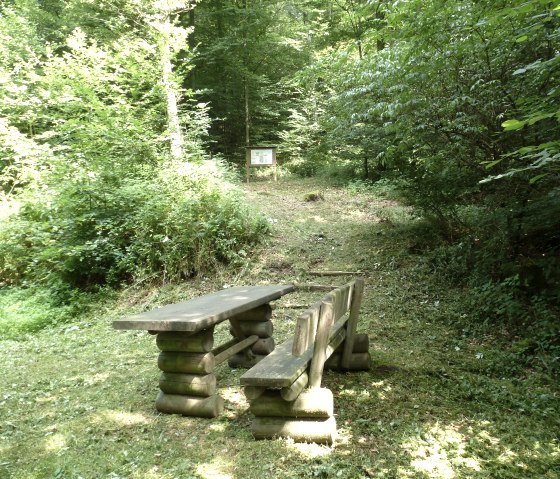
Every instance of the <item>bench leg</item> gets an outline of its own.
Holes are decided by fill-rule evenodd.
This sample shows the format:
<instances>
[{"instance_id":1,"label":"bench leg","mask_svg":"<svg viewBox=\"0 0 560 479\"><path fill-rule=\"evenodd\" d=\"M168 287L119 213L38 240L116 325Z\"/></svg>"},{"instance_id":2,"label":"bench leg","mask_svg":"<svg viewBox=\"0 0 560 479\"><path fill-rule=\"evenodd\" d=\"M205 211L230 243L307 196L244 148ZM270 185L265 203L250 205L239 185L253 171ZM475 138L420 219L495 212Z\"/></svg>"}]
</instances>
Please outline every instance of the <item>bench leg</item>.
<instances>
[{"instance_id":1,"label":"bench leg","mask_svg":"<svg viewBox=\"0 0 560 479\"><path fill-rule=\"evenodd\" d=\"M279 390L267 390L251 402L250 410L255 416L251 425L253 436L257 439L271 439L279 437L290 438L297 442L313 442L323 444L332 444L336 430L336 423L333 413L334 404L332 392L326 388L313 388L304 390L294 401L286 401Z\"/></svg>"},{"instance_id":2,"label":"bench leg","mask_svg":"<svg viewBox=\"0 0 560 479\"><path fill-rule=\"evenodd\" d=\"M371 369L372 363L372 359L369 353L369 337L365 334L356 334L354 338L353 348L349 357L349 361L344 367L342 363L344 349L347 345L344 341L327 360L325 364L325 369L329 369L339 371L350 370L359 371L363 371Z\"/></svg>"}]
</instances>

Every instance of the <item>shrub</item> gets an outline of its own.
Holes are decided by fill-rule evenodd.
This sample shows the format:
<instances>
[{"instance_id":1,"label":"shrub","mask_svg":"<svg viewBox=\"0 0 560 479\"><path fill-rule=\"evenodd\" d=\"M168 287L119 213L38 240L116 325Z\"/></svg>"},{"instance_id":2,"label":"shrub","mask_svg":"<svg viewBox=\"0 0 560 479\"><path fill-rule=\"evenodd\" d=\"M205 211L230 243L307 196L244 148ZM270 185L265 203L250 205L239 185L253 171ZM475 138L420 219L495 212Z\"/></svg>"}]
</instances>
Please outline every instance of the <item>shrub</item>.
<instances>
[{"instance_id":1,"label":"shrub","mask_svg":"<svg viewBox=\"0 0 560 479\"><path fill-rule=\"evenodd\" d=\"M219 263L230 263L244 257L248 246L257 242L267 228L267 223L243 204L238 190L226 180L227 174L219 165L208 162L197 165L185 164L171 165L150 177L125 179L117 183L112 179L90 178L88 182L75 180L58 188L36 189L23 198L20 213L4 220L0 234L0 281L10 284L26 282L63 284L83 288L105 284L116 285L123 281L160 277L165 280L174 280L212 269Z\"/></svg>"}]
</instances>

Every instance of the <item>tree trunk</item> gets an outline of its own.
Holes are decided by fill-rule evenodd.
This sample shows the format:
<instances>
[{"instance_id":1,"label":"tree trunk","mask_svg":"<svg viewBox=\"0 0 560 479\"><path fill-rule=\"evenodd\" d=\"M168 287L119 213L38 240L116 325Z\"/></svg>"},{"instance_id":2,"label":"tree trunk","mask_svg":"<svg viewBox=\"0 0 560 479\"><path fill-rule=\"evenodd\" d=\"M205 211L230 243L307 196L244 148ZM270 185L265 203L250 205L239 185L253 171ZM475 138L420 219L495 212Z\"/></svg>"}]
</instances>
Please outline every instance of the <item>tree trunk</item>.
<instances>
[{"instance_id":1,"label":"tree trunk","mask_svg":"<svg viewBox=\"0 0 560 479\"><path fill-rule=\"evenodd\" d=\"M171 6L162 11L162 17L161 21L158 25L158 29L160 34L160 52L162 76L162 83L166 99L166 106L168 122L168 127L170 139L170 151L172 158L178 160L183 158L183 147L184 141L181 129L178 107L179 96L176 85L173 79L172 50L172 37Z\"/></svg>"},{"instance_id":2,"label":"tree trunk","mask_svg":"<svg viewBox=\"0 0 560 479\"><path fill-rule=\"evenodd\" d=\"M244 81L244 92L245 114L245 142L246 146L250 146L250 119L249 96L248 75L247 71L248 67L248 55L247 51L248 43L248 0L243 0L243 5L245 17L244 38L244 58L243 60L245 72Z\"/></svg>"}]
</instances>

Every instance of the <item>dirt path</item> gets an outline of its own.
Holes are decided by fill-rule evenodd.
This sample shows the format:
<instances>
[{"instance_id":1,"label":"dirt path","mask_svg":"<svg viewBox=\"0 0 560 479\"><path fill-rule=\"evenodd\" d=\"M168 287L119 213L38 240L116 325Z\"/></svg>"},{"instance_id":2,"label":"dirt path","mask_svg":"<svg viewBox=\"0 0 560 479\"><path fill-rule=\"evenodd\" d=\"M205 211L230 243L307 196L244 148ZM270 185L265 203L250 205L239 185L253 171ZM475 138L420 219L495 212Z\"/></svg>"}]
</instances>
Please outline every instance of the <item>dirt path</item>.
<instances>
[{"instance_id":1,"label":"dirt path","mask_svg":"<svg viewBox=\"0 0 560 479\"><path fill-rule=\"evenodd\" d=\"M350 195L347 190L319 185L313 180L284 181L280 183L251 183L245 186L247 201L257 206L268 218L273 229L273 234L268 249L262 256L256 274L267 270L274 275L303 275L312 270L331 270L360 271L369 266L368 260L363 253L364 240L370 235L372 226L381 222L381 218L376 214L386 201L381 200L373 201L362 195ZM306 197L320 194L320 198L310 201Z\"/></svg>"}]
</instances>

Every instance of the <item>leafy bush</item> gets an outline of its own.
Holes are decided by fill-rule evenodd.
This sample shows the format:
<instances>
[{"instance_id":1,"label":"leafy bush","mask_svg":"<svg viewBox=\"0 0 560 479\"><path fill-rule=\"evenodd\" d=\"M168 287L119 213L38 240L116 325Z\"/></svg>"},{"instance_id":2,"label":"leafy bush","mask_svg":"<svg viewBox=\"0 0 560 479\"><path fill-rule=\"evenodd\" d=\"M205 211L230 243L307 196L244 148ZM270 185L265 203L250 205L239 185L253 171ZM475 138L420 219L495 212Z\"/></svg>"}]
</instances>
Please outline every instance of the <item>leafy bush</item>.
<instances>
[{"instance_id":1,"label":"leafy bush","mask_svg":"<svg viewBox=\"0 0 560 479\"><path fill-rule=\"evenodd\" d=\"M211 269L218 263L229 263L245 257L247 246L256 243L267 228L266 222L243 205L239 192L225 179L226 175L216 163L207 162L199 165L183 164L170 165L151 178L125 179L116 185L113 179L91 178L89 182L67 182L59 188L37 189L22 198L21 212L4 220L0 233L0 281L13 284L27 282L64 284L84 288L102 284L117 285L120 281L145 279L160 276L165 280L180 279Z\"/></svg>"}]
</instances>

